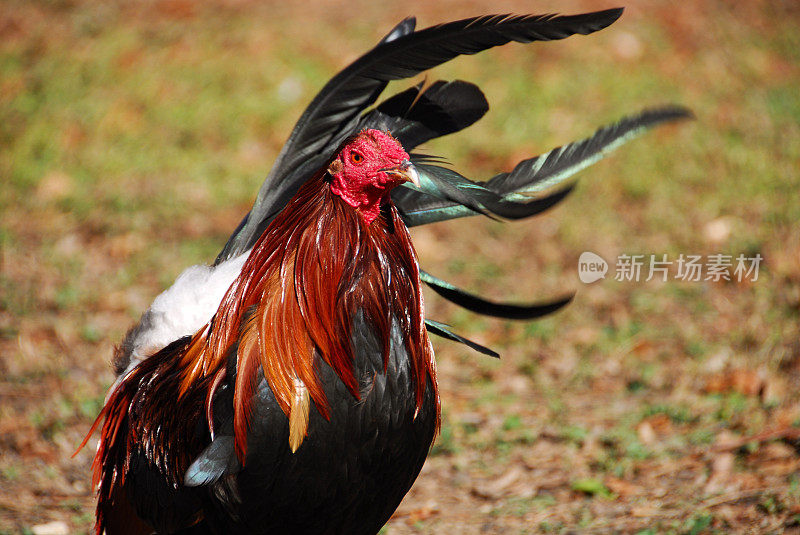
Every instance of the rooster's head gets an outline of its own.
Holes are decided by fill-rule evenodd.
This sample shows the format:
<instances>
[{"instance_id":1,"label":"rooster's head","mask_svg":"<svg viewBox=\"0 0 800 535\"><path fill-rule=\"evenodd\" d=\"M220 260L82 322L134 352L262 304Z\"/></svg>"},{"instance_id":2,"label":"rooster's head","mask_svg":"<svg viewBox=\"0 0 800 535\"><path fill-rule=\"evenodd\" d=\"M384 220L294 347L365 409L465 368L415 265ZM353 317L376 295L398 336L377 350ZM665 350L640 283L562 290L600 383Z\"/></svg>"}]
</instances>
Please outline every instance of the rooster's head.
<instances>
[{"instance_id":1,"label":"rooster's head","mask_svg":"<svg viewBox=\"0 0 800 535\"><path fill-rule=\"evenodd\" d=\"M345 143L328 168L331 181L331 192L340 197L348 204L360 212L369 223L376 218L380 210L381 203L395 186L410 181L419 187L419 177L407 153L396 139L389 134L378 130L366 129Z\"/></svg>"}]
</instances>

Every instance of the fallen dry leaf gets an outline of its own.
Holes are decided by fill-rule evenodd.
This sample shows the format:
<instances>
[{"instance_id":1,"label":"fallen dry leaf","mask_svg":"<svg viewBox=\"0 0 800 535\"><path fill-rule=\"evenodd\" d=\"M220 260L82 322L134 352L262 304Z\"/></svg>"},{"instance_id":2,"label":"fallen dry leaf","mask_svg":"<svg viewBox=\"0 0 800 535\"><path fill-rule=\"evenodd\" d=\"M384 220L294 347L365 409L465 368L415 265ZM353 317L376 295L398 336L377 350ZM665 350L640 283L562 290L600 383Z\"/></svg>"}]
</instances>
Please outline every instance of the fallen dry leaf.
<instances>
[{"instance_id":1,"label":"fallen dry leaf","mask_svg":"<svg viewBox=\"0 0 800 535\"><path fill-rule=\"evenodd\" d=\"M722 217L723 218L718 218L706 224L703 230L704 236L709 243L714 244L720 244L726 241L730 235L732 230L732 222L730 218Z\"/></svg>"},{"instance_id":2,"label":"fallen dry leaf","mask_svg":"<svg viewBox=\"0 0 800 535\"><path fill-rule=\"evenodd\" d=\"M736 368L710 376L706 381L704 388L705 393L718 393L735 392L747 396L757 396L761 392L764 385L764 381L762 376L758 371L745 368Z\"/></svg>"},{"instance_id":3,"label":"fallen dry leaf","mask_svg":"<svg viewBox=\"0 0 800 535\"><path fill-rule=\"evenodd\" d=\"M54 521L49 523L36 525L30 528L34 535L69 535L70 529L66 523L62 521Z\"/></svg>"},{"instance_id":4,"label":"fallen dry leaf","mask_svg":"<svg viewBox=\"0 0 800 535\"><path fill-rule=\"evenodd\" d=\"M426 506L409 512L407 519L407 523L412 524L416 524L417 522L424 521L434 516L438 513L438 508Z\"/></svg>"},{"instance_id":5,"label":"fallen dry leaf","mask_svg":"<svg viewBox=\"0 0 800 535\"><path fill-rule=\"evenodd\" d=\"M473 485L472 489L473 494L481 498L494 500L509 494L517 494L510 492L516 487L515 484L530 474L521 465L515 465L494 481L478 483ZM535 492L535 481L531 481L527 486Z\"/></svg>"},{"instance_id":6,"label":"fallen dry leaf","mask_svg":"<svg viewBox=\"0 0 800 535\"><path fill-rule=\"evenodd\" d=\"M649 422L645 420L640 423L637 427L637 434L639 439L643 444L648 445L652 445L656 443L657 439L655 432Z\"/></svg>"},{"instance_id":7,"label":"fallen dry leaf","mask_svg":"<svg viewBox=\"0 0 800 535\"><path fill-rule=\"evenodd\" d=\"M711 463L711 473L704 489L705 492L711 494L726 490L734 466L735 454L728 452L724 452L715 456Z\"/></svg>"},{"instance_id":8,"label":"fallen dry leaf","mask_svg":"<svg viewBox=\"0 0 800 535\"><path fill-rule=\"evenodd\" d=\"M639 486L622 479L612 476L608 476L604 479L604 483L610 491L622 497L639 494L643 490Z\"/></svg>"}]
</instances>

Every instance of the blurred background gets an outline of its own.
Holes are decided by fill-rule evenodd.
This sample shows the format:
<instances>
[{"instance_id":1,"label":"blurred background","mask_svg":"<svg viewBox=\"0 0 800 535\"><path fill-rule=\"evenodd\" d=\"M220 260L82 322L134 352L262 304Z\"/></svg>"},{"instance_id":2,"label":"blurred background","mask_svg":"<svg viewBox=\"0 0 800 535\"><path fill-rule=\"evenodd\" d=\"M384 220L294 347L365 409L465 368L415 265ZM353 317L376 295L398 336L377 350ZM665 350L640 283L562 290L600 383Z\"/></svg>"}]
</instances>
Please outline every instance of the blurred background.
<instances>
[{"instance_id":1,"label":"blurred background","mask_svg":"<svg viewBox=\"0 0 800 535\"><path fill-rule=\"evenodd\" d=\"M485 179L523 159L591 134L596 128L645 107L672 102L692 107L698 120L655 130L580 174L577 191L558 207L530 222L504 223L475 218L413 229L422 265L434 274L496 299L544 300L577 291L567 309L535 323L514 323L474 317L429 294L427 315L502 353L499 362L435 338L444 413L442 432L417 483L383 533L517 533L582 531L639 533L774 532L800 525L800 170L800 9L795 1L679 2L650 0L632 3L617 23L597 34L548 43L514 44L449 63L429 74L432 79L463 79L479 84L491 104L490 113L476 126L427 146L471 178ZM152 300L188 265L211 262L254 198L255 192L303 108L329 77L369 48L397 21L414 13L420 26L492 12L569 14L617 6L610 1L479 2L308 2L145 0L136 3L3 0L0 4L0 533L86 533L94 523L90 470L93 444L71 457L95 417L113 377L108 362L114 345ZM667 281L615 281L614 262L621 254L763 256L757 281L676 281L674 265ZM597 253L612 264L605 279L586 286L577 279L578 256L585 251ZM393 84L386 95L409 86L416 80Z\"/></svg>"}]
</instances>

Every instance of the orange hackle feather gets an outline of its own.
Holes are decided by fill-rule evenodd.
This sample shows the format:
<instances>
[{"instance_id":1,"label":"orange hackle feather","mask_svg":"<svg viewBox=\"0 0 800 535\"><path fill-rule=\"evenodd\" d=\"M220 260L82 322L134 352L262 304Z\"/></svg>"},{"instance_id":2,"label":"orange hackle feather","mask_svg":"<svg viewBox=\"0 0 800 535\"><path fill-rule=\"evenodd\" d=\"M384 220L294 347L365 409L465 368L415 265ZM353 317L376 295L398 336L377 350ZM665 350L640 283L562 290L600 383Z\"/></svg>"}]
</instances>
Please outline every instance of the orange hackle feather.
<instances>
[{"instance_id":1,"label":"orange hackle feather","mask_svg":"<svg viewBox=\"0 0 800 535\"><path fill-rule=\"evenodd\" d=\"M351 330L354 316L361 311L383 343L384 367L388 366L392 321L397 322L409 356L417 411L421 408L427 383L435 390L437 431L439 423L439 407L434 356L425 327L417 258L407 229L392 204L384 201L380 217L370 223L330 190L327 173L323 170L306 182L258 240L238 276L227 291L211 321L193 336L179 340L145 360L127 374L110 396L95 424L103 420L102 435L94 463L94 477L99 490L98 529L102 528L103 509L112 503L129 470L131 455L140 450L174 485L181 485L184 472L213 435L213 397L226 372L228 357L236 357L236 376L233 401L235 452L244 465L251 407L259 372L263 373L277 401L291 423L290 446L293 451L300 447L308 426L309 397L322 416L329 418L328 402L315 369L317 355L333 369L356 399L362 397L355 374ZM196 422L201 418L207 419L209 433L198 437Z\"/></svg>"},{"instance_id":2,"label":"orange hackle feather","mask_svg":"<svg viewBox=\"0 0 800 535\"><path fill-rule=\"evenodd\" d=\"M383 341L384 360L387 364L392 316L398 321L409 352L416 389L417 406L421 406L427 378L435 385L435 366L423 319L423 307L416 256L407 230L393 207L387 203L382 217L371 224L366 223L359 214L330 191L323 170L306 183L255 244L239 275L224 297L217 313L203 333L195 337L182 359L185 372L180 389L183 393L199 378L215 372L223 366L232 350L236 349L237 375L234 393L234 424L236 451L243 463L245 458L248 421L258 370L262 370L279 405L289 417L299 384L305 386L319 413L328 418L327 400L315 370L314 351L336 372L353 396L361 398L354 372L350 330L353 316L361 309Z\"/></svg>"}]
</instances>

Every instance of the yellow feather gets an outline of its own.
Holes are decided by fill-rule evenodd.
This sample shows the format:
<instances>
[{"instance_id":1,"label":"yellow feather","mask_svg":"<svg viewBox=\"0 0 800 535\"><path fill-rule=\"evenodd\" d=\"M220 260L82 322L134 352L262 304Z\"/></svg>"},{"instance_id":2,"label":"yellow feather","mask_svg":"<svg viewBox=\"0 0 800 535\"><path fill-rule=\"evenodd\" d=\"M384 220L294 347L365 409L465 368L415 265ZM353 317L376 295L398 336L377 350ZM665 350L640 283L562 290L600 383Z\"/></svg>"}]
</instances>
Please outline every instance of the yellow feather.
<instances>
[{"instance_id":1,"label":"yellow feather","mask_svg":"<svg viewBox=\"0 0 800 535\"><path fill-rule=\"evenodd\" d=\"M310 403L308 390L303 382L298 378L294 378L294 390L289 418L289 445L292 452L295 453L302 443L307 433Z\"/></svg>"}]
</instances>

